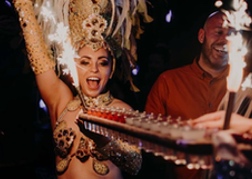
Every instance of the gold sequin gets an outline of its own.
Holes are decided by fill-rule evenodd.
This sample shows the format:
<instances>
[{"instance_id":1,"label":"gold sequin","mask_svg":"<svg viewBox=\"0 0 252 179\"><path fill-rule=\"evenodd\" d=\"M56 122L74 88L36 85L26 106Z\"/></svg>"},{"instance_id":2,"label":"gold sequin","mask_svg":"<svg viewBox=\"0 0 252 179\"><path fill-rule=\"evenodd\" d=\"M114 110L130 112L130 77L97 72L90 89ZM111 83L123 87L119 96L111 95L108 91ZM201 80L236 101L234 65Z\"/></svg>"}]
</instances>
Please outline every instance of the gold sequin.
<instances>
[{"instance_id":1,"label":"gold sequin","mask_svg":"<svg viewBox=\"0 0 252 179\"><path fill-rule=\"evenodd\" d=\"M66 125L65 121L61 121L54 131L53 135L55 144L55 150L56 154L63 158L67 156L70 152L71 149L73 145L73 142L76 136L75 131L72 130L72 128L67 128Z\"/></svg>"},{"instance_id":2,"label":"gold sequin","mask_svg":"<svg viewBox=\"0 0 252 179\"><path fill-rule=\"evenodd\" d=\"M47 48L44 41L41 29L36 19L33 9L33 2L29 0L15 0L14 3L15 7L18 11L19 15L19 19L23 33L25 39L27 52L32 69L36 75L41 74L51 69L55 69L55 62L50 58L48 49Z\"/></svg>"},{"instance_id":3,"label":"gold sequin","mask_svg":"<svg viewBox=\"0 0 252 179\"><path fill-rule=\"evenodd\" d=\"M105 175L109 173L109 167L105 164L97 160L93 159L93 168L96 173L100 175Z\"/></svg>"},{"instance_id":4,"label":"gold sequin","mask_svg":"<svg viewBox=\"0 0 252 179\"><path fill-rule=\"evenodd\" d=\"M71 156L67 156L67 157L58 162L56 166L56 169L58 173L63 173L67 169L72 158Z\"/></svg>"}]
</instances>

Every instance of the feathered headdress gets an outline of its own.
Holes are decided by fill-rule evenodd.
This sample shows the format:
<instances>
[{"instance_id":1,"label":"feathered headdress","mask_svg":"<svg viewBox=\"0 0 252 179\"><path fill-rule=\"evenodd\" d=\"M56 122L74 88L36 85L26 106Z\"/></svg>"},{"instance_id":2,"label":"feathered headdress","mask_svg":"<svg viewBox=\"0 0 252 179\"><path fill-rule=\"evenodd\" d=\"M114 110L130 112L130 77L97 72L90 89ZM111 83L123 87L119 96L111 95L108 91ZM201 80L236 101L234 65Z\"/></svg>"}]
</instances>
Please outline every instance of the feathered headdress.
<instances>
[{"instance_id":1,"label":"feathered headdress","mask_svg":"<svg viewBox=\"0 0 252 179\"><path fill-rule=\"evenodd\" d=\"M73 64L73 59L79 49L86 45L90 47L95 51L103 47L109 49L112 53L116 62L118 59L127 61L129 69L123 70L124 73L122 78L130 81L134 91L138 89L132 84L131 73L131 68L134 68L137 59L135 39L139 38L143 31L141 27L141 19L147 23L152 21L152 19L147 13L147 8L145 0L35 0L34 6L36 16L44 34L44 37L52 58L57 62L56 64L62 64L66 66L65 73L70 73L76 83L75 77L77 76Z\"/></svg>"}]
</instances>

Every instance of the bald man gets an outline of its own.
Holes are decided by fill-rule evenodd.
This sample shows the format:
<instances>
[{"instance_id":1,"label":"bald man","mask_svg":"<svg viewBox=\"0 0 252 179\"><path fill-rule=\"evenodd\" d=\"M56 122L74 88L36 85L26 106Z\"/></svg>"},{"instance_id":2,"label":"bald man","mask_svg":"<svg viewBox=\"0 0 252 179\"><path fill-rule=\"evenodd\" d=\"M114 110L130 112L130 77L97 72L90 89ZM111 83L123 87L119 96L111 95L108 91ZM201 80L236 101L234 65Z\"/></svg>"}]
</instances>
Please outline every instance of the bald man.
<instances>
[{"instance_id":1,"label":"bald man","mask_svg":"<svg viewBox=\"0 0 252 179\"><path fill-rule=\"evenodd\" d=\"M213 13L208 17L203 26L198 32L198 40L201 45L201 50L198 55L194 58L193 63L188 65L166 71L161 74L155 82L151 89L146 101L145 110L147 112L157 114L161 114L166 116L170 115L174 118L181 117L182 120L186 120L199 117L204 114L218 110L219 103L220 103L226 92L226 78L228 75L228 71L229 67L228 62L227 37L230 29L223 26L226 15L220 11ZM176 166L175 169L176 177L179 179L201 179L204 172L200 172L200 170L189 170L184 167ZM170 170L168 166L166 170Z\"/></svg>"}]
</instances>

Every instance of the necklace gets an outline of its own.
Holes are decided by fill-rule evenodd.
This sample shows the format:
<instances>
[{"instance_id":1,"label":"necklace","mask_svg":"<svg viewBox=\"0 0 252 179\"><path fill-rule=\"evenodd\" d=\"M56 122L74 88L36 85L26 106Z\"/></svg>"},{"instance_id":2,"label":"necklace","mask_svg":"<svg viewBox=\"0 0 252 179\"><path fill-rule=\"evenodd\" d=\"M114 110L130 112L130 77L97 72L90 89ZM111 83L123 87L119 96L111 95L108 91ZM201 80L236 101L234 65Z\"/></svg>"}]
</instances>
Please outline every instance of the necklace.
<instances>
[{"instance_id":1,"label":"necklace","mask_svg":"<svg viewBox=\"0 0 252 179\"><path fill-rule=\"evenodd\" d=\"M110 93L110 91L107 92L96 97L89 97L83 94L81 96L82 100L84 104L83 104L85 108L99 107L103 107L108 105L112 102L114 98L113 97Z\"/></svg>"}]
</instances>

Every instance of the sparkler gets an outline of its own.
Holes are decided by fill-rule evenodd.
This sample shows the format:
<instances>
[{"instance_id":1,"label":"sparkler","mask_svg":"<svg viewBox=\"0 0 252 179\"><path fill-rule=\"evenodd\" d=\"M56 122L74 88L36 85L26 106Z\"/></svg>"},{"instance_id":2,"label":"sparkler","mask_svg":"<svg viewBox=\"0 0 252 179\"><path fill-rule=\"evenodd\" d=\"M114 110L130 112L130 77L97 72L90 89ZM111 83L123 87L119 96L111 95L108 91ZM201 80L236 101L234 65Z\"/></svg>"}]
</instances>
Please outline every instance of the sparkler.
<instances>
[{"instance_id":1,"label":"sparkler","mask_svg":"<svg viewBox=\"0 0 252 179\"><path fill-rule=\"evenodd\" d=\"M41 7L40 12L41 16L44 21L44 23L48 23L48 25L44 26L48 28L53 27L49 24L53 23L57 25L53 25L54 29L43 29L49 31L48 36L44 38L49 41L49 44L54 44L53 47L55 51L56 61L57 59L58 64L62 65L64 66L63 71L62 69L63 74L69 74L72 78L73 82L72 83L76 90L83 104L84 111L86 110L85 107L83 100L83 95L81 91L81 87L80 87L78 78L76 66L74 60L74 59L79 57L75 50L71 44L69 35L70 33L69 27L67 22L61 19L62 17L64 20L64 14L60 15L62 16L57 16L59 13L56 15L55 10L53 4L48 0L49 1L44 1L44 3ZM36 8L36 3L35 6Z\"/></svg>"},{"instance_id":2,"label":"sparkler","mask_svg":"<svg viewBox=\"0 0 252 179\"><path fill-rule=\"evenodd\" d=\"M251 18L249 16L246 12L247 8L247 3L243 0L234 0L228 1L224 0L222 1L218 0L215 5L218 7L221 7L226 16L226 20L224 24L226 26L234 29L227 38L228 42L229 62L230 67L229 72L227 79L227 89L229 93L229 97L226 112L225 118L223 126L223 129L229 129L230 122L230 118L232 113L235 100L236 93L240 88L243 77L243 69L246 65L244 61L244 56L246 55L247 51L244 44L241 32L241 30L247 30L251 22Z\"/></svg>"}]
</instances>

